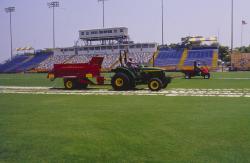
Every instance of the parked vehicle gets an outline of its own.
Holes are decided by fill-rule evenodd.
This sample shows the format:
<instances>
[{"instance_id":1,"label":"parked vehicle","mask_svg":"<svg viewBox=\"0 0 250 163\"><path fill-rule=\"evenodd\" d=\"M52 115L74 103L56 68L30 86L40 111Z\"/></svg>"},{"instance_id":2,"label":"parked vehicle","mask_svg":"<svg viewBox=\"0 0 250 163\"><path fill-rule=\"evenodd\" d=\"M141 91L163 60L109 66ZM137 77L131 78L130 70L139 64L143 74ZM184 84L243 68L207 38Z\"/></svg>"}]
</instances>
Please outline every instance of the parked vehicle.
<instances>
[{"instance_id":1,"label":"parked vehicle","mask_svg":"<svg viewBox=\"0 0 250 163\"><path fill-rule=\"evenodd\" d=\"M144 85L142 84L148 85L148 88L152 91L158 91L167 87L167 86L171 81L171 77L167 77L164 70L159 68L149 67L145 67L141 65L133 65L127 61L127 51L120 51L120 66L112 70L113 75L111 79L111 85L112 85L113 89L117 91L132 90L138 85ZM102 57L93 57L89 63L73 64L55 64L53 70L48 73L48 77L51 81L57 78L63 78L65 89L86 89L90 84L97 85L104 85L105 81L110 80L110 79L106 78L102 75L101 68L102 63L104 58Z\"/></svg>"},{"instance_id":2,"label":"parked vehicle","mask_svg":"<svg viewBox=\"0 0 250 163\"><path fill-rule=\"evenodd\" d=\"M135 63L131 63L131 61L128 61L127 55L127 51L121 51L120 54L120 66L112 70L115 74L112 78L111 83L111 84L114 90L120 91L125 90L129 90L133 89L138 85L140 85L147 84L149 89L152 91L158 91L167 87L167 86L171 81L171 77L167 77L164 70L159 68L151 67L146 67L139 65Z\"/></svg>"},{"instance_id":3,"label":"parked vehicle","mask_svg":"<svg viewBox=\"0 0 250 163\"><path fill-rule=\"evenodd\" d=\"M185 79L191 79L193 77L197 76L201 76L205 79L210 79L210 73L208 67L207 67L205 62L201 61L194 61L194 65L192 69L188 70L182 70L182 71L184 74Z\"/></svg>"}]
</instances>

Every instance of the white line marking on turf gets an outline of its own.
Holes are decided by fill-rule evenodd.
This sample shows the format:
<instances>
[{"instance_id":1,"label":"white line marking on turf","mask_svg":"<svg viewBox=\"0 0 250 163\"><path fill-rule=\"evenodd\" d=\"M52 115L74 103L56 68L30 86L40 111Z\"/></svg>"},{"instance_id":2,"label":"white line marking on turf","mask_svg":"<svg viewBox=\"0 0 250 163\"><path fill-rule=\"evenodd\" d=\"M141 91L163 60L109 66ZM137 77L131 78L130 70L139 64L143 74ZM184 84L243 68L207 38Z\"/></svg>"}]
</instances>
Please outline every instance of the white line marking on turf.
<instances>
[{"instance_id":1,"label":"white line marking on turf","mask_svg":"<svg viewBox=\"0 0 250 163\"><path fill-rule=\"evenodd\" d=\"M221 80L250 80L250 78L214 78L212 79Z\"/></svg>"},{"instance_id":2,"label":"white line marking on turf","mask_svg":"<svg viewBox=\"0 0 250 163\"><path fill-rule=\"evenodd\" d=\"M70 90L56 89L48 87L22 87L4 86L0 86L0 93L5 94L39 94L60 95L124 95L131 96L135 95L140 96L183 96L204 97L250 97L250 89L184 89L182 88L170 89L157 92L152 92L148 90L124 91L118 92L120 91L113 91L101 89L99 90Z\"/></svg>"}]
</instances>

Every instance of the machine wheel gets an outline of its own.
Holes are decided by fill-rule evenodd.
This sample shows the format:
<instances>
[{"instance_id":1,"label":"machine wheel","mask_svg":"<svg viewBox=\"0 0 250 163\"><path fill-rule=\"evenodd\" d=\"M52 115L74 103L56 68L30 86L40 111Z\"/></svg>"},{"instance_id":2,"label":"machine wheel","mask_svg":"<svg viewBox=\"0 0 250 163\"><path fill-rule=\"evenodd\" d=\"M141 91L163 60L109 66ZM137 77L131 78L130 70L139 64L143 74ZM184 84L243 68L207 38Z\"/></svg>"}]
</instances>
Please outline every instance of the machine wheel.
<instances>
[{"instance_id":1,"label":"machine wheel","mask_svg":"<svg viewBox=\"0 0 250 163\"><path fill-rule=\"evenodd\" d=\"M162 87L164 90L168 85L169 83L165 82Z\"/></svg>"},{"instance_id":2,"label":"machine wheel","mask_svg":"<svg viewBox=\"0 0 250 163\"><path fill-rule=\"evenodd\" d=\"M191 75L188 73L185 74L185 79L191 79Z\"/></svg>"},{"instance_id":3,"label":"machine wheel","mask_svg":"<svg viewBox=\"0 0 250 163\"><path fill-rule=\"evenodd\" d=\"M163 85L161 80L157 78L154 78L150 80L148 84L149 89L152 91L158 91L162 89L163 87Z\"/></svg>"},{"instance_id":4,"label":"machine wheel","mask_svg":"<svg viewBox=\"0 0 250 163\"><path fill-rule=\"evenodd\" d=\"M114 90L119 91L128 90L130 87L130 83L129 79L127 75L123 73L119 73L115 74L112 78L111 83Z\"/></svg>"},{"instance_id":5,"label":"machine wheel","mask_svg":"<svg viewBox=\"0 0 250 163\"><path fill-rule=\"evenodd\" d=\"M210 74L211 73L207 74L204 75L204 79L210 79Z\"/></svg>"},{"instance_id":6,"label":"machine wheel","mask_svg":"<svg viewBox=\"0 0 250 163\"><path fill-rule=\"evenodd\" d=\"M165 80L164 80L162 88L165 89L171 81L171 78L168 79L168 78Z\"/></svg>"},{"instance_id":7,"label":"machine wheel","mask_svg":"<svg viewBox=\"0 0 250 163\"><path fill-rule=\"evenodd\" d=\"M89 84L84 84L78 83L78 86L76 86L80 89L87 89L88 85Z\"/></svg>"},{"instance_id":8,"label":"machine wheel","mask_svg":"<svg viewBox=\"0 0 250 163\"><path fill-rule=\"evenodd\" d=\"M64 79L64 84L65 88L70 90L71 89L75 89L76 87L76 81L73 79Z\"/></svg>"}]
</instances>

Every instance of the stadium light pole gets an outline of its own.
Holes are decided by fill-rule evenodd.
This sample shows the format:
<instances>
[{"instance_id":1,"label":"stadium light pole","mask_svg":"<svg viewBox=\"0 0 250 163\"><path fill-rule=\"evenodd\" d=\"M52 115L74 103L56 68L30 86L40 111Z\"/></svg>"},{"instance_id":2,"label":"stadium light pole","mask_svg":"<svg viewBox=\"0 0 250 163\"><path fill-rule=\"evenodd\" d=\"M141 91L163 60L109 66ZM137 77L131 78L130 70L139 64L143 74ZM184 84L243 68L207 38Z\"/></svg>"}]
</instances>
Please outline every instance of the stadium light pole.
<instances>
[{"instance_id":1,"label":"stadium light pole","mask_svg":"<svg viewBox=\"0 0 250 163\"><path fill-rule=\"evenodd\" d=\"M11 45L10 43L11 47L10 51L11 53L11 61L13 57L13 50L12 52L13 47L12 40L12 12L15 12L15 7L7 7L9 8L5 8L5 12L8 13L9 13L10 19L9 21L10 25L10 41Z\"/></svg>"},{"instance_id":2,"label":"stadium light pole","mask_svg":"<svg viewBox=\"0 0 250 163\"><path fill-rule=\"evenodd\" d=\"M161 4L162 10L162 45L164 45L164 1L162 0Z\"/></svg>"},{"instance_id":3,"label":"stadium light pole","mask_svg":"<svg viewBox=\"0 0 250 163\"><path fill-rule=\"evenodd\" d=\"M105 1L108 1L106 0L98 0L98 2L102 2L103 8L103 28L105 28Z\"/></svg>"},{"instance_id":4,"label":"stadium light pole","mask_svg":"<svg viewBox=\"0 0 250 163\"><path fill-rule=\"evenodd\" d=\"M59 7L59 2L57 1L51 1L53 2L49 2L47 3L48 7L53 9L53 48L54 50L56 45L55 44L55 8L58 7Z\"/></svg>"},{"instance_id":5,"label":"stadium light pole","mask_svg":"<svg viewBox=\"0 0 250 163\"><path fill-rule=\"evenodd\" d=\"M232 61L233 50L234 44L234 0L231 0L231 47L230 54L231 62L230 60L231 70L233 66Z\"/></svg>"},{"instance_id":6,"label":"stadium light pole","mask_svg":"<svg viewBox=\"0 0 250 163\"><path fill-rule=\"evenodd\" d=\"M234 39L234 0L231 0L231 54L233 54Z\"/></svg>"}]
</instances>

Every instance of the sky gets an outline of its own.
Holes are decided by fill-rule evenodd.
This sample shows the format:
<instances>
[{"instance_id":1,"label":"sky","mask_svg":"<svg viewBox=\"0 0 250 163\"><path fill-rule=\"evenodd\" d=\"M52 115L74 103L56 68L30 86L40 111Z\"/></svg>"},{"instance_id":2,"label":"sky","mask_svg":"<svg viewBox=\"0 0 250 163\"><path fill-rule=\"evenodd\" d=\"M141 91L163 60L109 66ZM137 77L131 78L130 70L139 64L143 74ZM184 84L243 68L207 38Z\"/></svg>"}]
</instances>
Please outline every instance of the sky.
<instances>
[{"instance_id":1,"label":"sky","mask_svg":"<svg viewBox=\"0 0 250 163\"><path fill-rule=\"evenodd\" d=\"M164 43L179 43L181 38L189 35L214 36L219 36L219 42L223 45L230 45L231 31L231 0L164 0ZM51 0L0 0L0 63L10 58L9 14L5 13L4 8L11 6L15 6L16 10L13 14L12 18L13 38L13 49L27 46L31 46L37 49L49 48L53 46L52 41L52 10L48 8L47 3ZM161 43L161 0L107 0L105 3L105 27L128 27L131 40L138 42L154 42ZM55 13L56 43L57 47L73 46L78 37L78 30L84 29L102 28L102 3L99 3L98 0L58 0L60 3L60 7L56 9ZM244 19L248 24L243 27L243 45L250 45L250 14L249 10L250 0L234 0L235 4L234 8L235 12L234 17L234 46L240 46L241 42L241 23Z\"/></svg>"}]
</instances>

